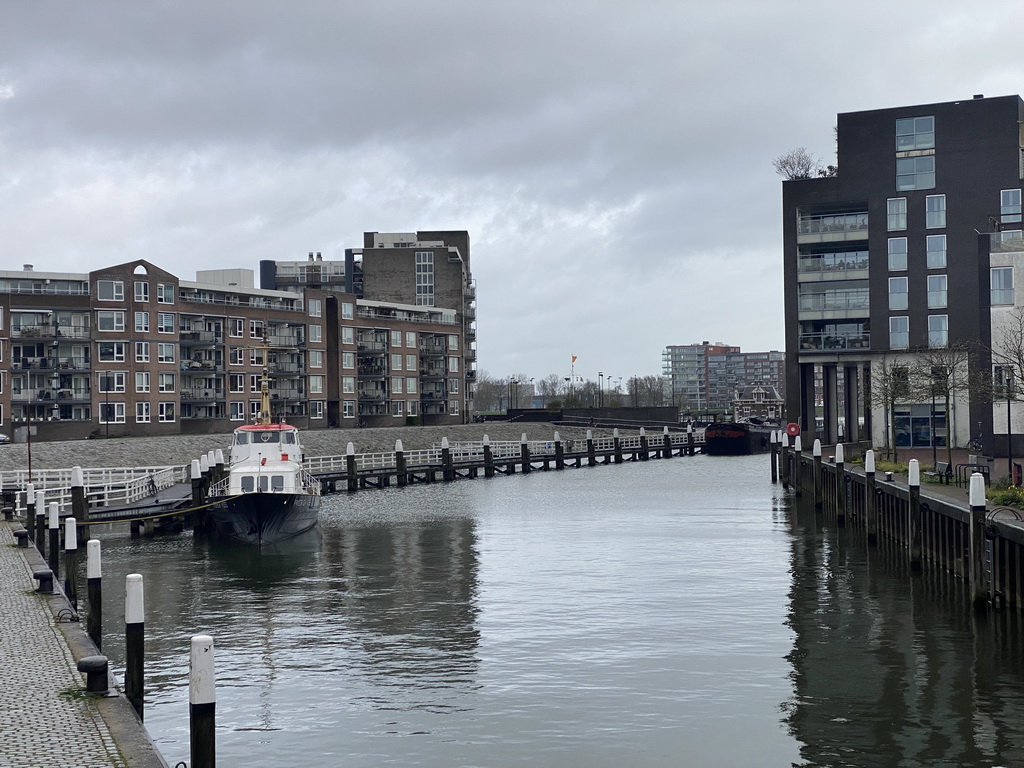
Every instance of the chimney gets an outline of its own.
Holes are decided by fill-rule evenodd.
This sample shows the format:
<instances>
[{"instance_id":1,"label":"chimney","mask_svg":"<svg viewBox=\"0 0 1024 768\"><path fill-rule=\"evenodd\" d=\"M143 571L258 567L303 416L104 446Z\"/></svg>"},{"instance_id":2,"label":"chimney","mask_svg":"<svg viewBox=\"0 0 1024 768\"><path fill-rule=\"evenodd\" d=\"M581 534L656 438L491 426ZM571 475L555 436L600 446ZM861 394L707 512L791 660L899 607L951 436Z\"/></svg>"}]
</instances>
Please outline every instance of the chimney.
<instances>
[{"instance_id":1,"label":"chimney","mask_svg":"<svg viewBox=\"0 0 1024 768\"><path fill-rule=\"evenodd\" d=\"M984 95L982 94L974 94L972 98L976 100L985 98L984 97Z\"/></svg>"},{"instance_id":2,"label":"chimney","mask_svg":"<svg viewBox=\"0 0 1024 768\"><path fill-rule=\"evenodd\" d=\"M308 252L308 259L311 263L314 259L314 253L312 252Z\"/></svg>"},{"instance_id":3,"label":"chimney","mask_svg":"<svg viewBox=\"0 0 1024 768\"><path fill-rule=\"evenodd\" d=\"M23 270L27 272L29 272L33 271L33 265L31 264L24 264L23 266Z\"/></svg>"},{"instance_id":4,"label":"chimney","mask_svg":"<svg viewBox=\"0 0 1024 768\"><path fill-rule=\"evenodd\" d=\"M321 252L317 252L316 255L316 261L322 261L322 257Z\"/></svg>"}]
</instances>

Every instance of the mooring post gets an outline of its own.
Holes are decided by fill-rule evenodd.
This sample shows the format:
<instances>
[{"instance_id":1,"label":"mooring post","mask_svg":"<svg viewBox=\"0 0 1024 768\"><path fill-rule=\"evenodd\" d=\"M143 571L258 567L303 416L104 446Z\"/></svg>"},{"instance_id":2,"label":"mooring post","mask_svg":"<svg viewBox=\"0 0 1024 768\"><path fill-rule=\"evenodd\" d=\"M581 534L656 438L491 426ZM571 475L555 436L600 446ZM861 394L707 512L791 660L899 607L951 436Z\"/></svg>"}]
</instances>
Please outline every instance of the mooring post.
<instances>
[{"instance_id":1,"label":"mooring post","mask_svg":"<svg viewBox=\"0 0 1024 768\"><path fill-rule=\"evenodd\" d=\"M972 474L969 489L970 523L969 539L970 543L970 585L972 602L977 610L985 606L988 600L986 584L985 545L986 505L984 476L977 472Z\"/></svg>"},{"instance_id":2,"label":"mooring post","mask_svg":"<svg viewBox=\"0 0 1024 768\"><path fill-rule=\"evenodd\" d=\"M48 523L49 535L48 558L48 564L56 579L58 578L60 545L59 540L60 535L59 506L57 502L51 502L49 506L49 516Z\"/></svg>"},{"instance_id":3,"label":"mooring post","mask_svg":"<svg viewBox=\"0 0 1024 768\"><path fill-rule=\"evenodd\" d=\"M695 437L692 422L687 424L687 455L691 457L695 455Z\"/></svg>"},{"instance_id":4,"label":"mooring post","mask_svg":"<svg viewBox=\"0 0 1024 768\"><path fill-rule=\"evenodd\" d=\"M842 528L846 526L847 503L846 484L846 478L844 466L844 445L840 443L835 446L836 486L836 503L837 527Z\"/></svg>"},{"instance_id":5,"label":"mooring post","mask_svg":"<svg viewBox=\"0 0 1024 768\"><path fill-rule=\"evenodd\" d=\"M442 476L443 481L448 482L454 480L454 473L451 452L448 439L447 437L442 437L441 444Z\"/></svg>"},{"instance_id":6,"label":"mooring post","mask_svg":"<svg viewBox=\"0 0 1024 768\"><path fill-rule=\"evenodd\" d=\"M196 459L191 461L190 468L191 498L192 507L198 507L202 505L203 501L203 495L202 491L203 483L201 464L200 460Z\"/></svg>"},{"instance_id":7,"label":"mooring post","mask_svg":"<svg viewBox=\"0 0 1024 768\"><path fill-rule=\"evenodd\" d=\"M27 483L25 487L25 520L24 525L29 534L30 538L34 538L34 530L36 497L34 483Z\"/></svg>"},{"instance_id":8,"label":"mooring post","mask_svg":"<svg viewBox=\"0 0 1024 768\"><path fill-rule=\"evenodd\" d=\"M200 475L205 497L205 489L210 485L211 465L208 455L204 454L199 457Z\"/></svg>"},{"instance_id":9,"label":"mooring post","mask_svg":"<svg viewBox=\"0 0 1024 768\"><path fill-rule=\"evenodd\" d=\"M877 546L876 476L875 457L873 449L865 452L864 462L866 485L865 509L867 540L868 546Z\"/></svg>"},{"instance_id":10,"label":"mooring post","mask_svg":"<svg viewBox=\"0 0 1024 768\"><path fill-rule=\"evenodd\" d=\"M564 469L564 455L563 448L559 432L555 430L554 435L555 465L555 469L560 470Z\"/></svg>"},{"instance_id":11,"label":"mooring post","mask_svg":"<svg viewBox=\"0 0 1024 768\"><path fill-rule=\"evenodd\" d=\"M64 547L65 594L72 606L77 610L77 589L76 584L77 562L77 525L74 517L69 517L65 520Z\"/></svg>"},{"instance_id":12,"label":"mooring post","mask_svg":"<svg viewBox=\"0 0 1024 768\"><path fill-rule=\"evenodd\" d=\"M34 523L35 527L34 538L38 550L41 554L45 553L47 520L47 507L42 490L36 492L36 511Z\"/></svg>"},{"instance_id":13,"label":"mooring post","mask_svg":"<svg viewBox=\"0 0 1024 768\"><path fill-rule=\"evenodd\" d=\"M356 466L356 456L353 442L348 442L346 452L347 491L351 493L358 489L358 480Z\"/></svg>"},{"instance_id":14,"label":"mooring post","mask_svg":"<svg viewBox=\"0 0 1024 768\"><path fill-rule=\"evenodd\" d=\"M648 441L644 427L640 427L639 433L640 445L640 458L643 462L649 460L649 450Z\"/></svg>"},{"instance_id":15,"label":"mooring post","mask_svg":"<svg viewBox=\"0 0 1024 768\"><path fill-rule=\"evenodd\" d=\"M210 635L196 635L191 638L189 677L190 752L191 768L215 768L216 761L215 734L215 712L216 708L214 662L214 641Z\"/></svg>"},{"instance_id":16,"label":"mooring post","mask_svg":"<svg viewBox=\"0 0 1024 768\"><path fill-rule=\"evenodd\" d=\"M613 440L614 462L619 465L623 460L622 454L621 443L618 428L614 428L613 433Z\"/></svg>"},{"instance_id":17,"label":"mooring post","mask_svg":"<svg viewBox=\"0 0 1024 768\"><path fill-rule=\"evenodd\" d=\"M84 474L81 466L74 466L71 473L71 515L78 521L82 523L79 527L79 535L84 536L88 529L87 523L89 519L89 508L84 479Z\"/></svg>"},{"instance_id":18,"label":"mooring post","mask_svg":"<svg viewBox=\"0 0 1024 768\"><path fill-rule=\"evenodd\" d=\"M88 600L87 633L98 649L102 649L102 588L101 549L100 540L90 539L87 543L87 594Z\"/></svg>"},{"instance_id":19,"label":"mooring post","mask_svg":"<svg viewBox=\"0 0 1024 768\"><path fill-rule=\"evenodd\" d=\"M218 481L222 480L226 477L225 470L225 463L224 454L222 449L216 449L214 455L216 470L216 476Z\"/></svg>"},{"instance_id":20,"label":"mooring post","mask_svg":"<svg viewBox=\"0 0 1024 768\"><path fill-rule=\"evenodd\" d=\"M594 439L592 430L588 429L586 434L587 458L588 466L593 467L597 463L596 459Z\"/></svg>"},{"instance_id":21,"label":"mooring post","mask_svg":"<svg viewBox=\"0 0 1024 768\"><path fill-rule=\"evenodd\" d=\"M802 438L799 434L794 437L793 460L793 468L795 495L802 496L803 485L802 446Z\"/></svg>"},{"instance_id":22,"label":"mooring post","mask_svg":"<svg viewBox=\"0 0 1024 768\"><path fill-rule=\"evenodd\" d=\"M918 459L910 459L908 463L908 480L909 496L907 528L909 557L911 569L917 571L922 569L922 538L921 515L920 486L920 467Z\"/></svg>"},{"instance_id":23,"label":"mooring post","mask_svg":"<svg viewBox=\"0 0 1024 768\"><path fill-rule=\"evenodd\" d=\"M214 450L209 450L207 453L207 459L209 470L209 480L208 487L218 481L216 456Z\"/></svg>"},{"instance_id":24,"label":"mooring post","mask_svg":"<svg viewBox=\"0 0 1024 768\"><path fill-rule=\"evenodd\" d=\"M494 469L493 454L490 442L489 435L485 434L482 441L485 478L494 478Z\"/></svg>"},{"instance_id":25,"label":"mooring post","mask_svg":"<svg viewBox=\"0 0 1024 768\"><path fill-rule=\"evenodd\" d=\"M399 487L406 487L408 480L406 469L406 459L404 453L404 447L401 439L396 439L394 452L395 456L396 476L396 482Z\"/></svg>"},{"instance_id":26,"label":"mooring post","mask_svg":"<svg viewBox=\"0 0 1024 768\"><path fill-rule=\"evenodd\" d=\"M823 507L822 459L822 449L820 439L815 439L812 446L813 466L813 482L814 504L815 511L821 511Z\"/></svg>"},{"instance_id":27,"label":"mooring post","mask_svg":"<svg viewBox=\"0 0 1024 768\"><path fill-rule=\"evenodd\" d=\"M523 473L529 473L531 470L531 465L529 445L526 433L521 433L521 467Z\"/></svg>"},{"instance_id":28,"label":"mooring post","mask_svg":"<svg viewBox=\"0 0 1024 768\"><path fill-rule=\"evenodd\" d=\"M673 454L672 449L671 439L668 427L664 425L663 430L663 445L662 458L671 458Z\"/></svg>"},{"instance_id":29,"label":"mooring post","mask_svg":"<svg viewBox=\"0 0 1024 768\"><path fill-rule=\"evenodd\" d=\"M143 576L139 574L127 574L126 579L125 622L125 695L142 721L144 717L144 595Z\"/></svg>"},{"instance_id":30,"label":"mooring post","mask_svg":"<svg viewBox=\"0 0 1024 768\"><path fill-rule=\"evenodd\" d=\"M783 431L781 435L780 452L780 480L784 489L789 489L789 484L789 443L788 434Z\"/></svg>"}]
</instances>

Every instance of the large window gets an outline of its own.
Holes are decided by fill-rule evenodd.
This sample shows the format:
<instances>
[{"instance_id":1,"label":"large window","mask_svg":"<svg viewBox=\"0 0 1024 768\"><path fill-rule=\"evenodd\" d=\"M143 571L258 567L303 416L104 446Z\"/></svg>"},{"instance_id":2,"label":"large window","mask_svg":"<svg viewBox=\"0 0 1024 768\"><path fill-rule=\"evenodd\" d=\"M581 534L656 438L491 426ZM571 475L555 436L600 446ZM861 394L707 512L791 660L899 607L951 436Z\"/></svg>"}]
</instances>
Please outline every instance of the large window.
<instances>
[{"instance_id":1,"label":"large window","mask_svg":"<svg viewBox=\"0 0 1024 768\"><path fill-rule=\"evenodd\" d=\"M342 343L350 345L355 343L354 338L354 328L349 326L344 326L341 328L342 334Z\"/></svg>"},{"instance_id":2,"label":"large window","mask_svg":"<svg viewBox=\"0 0 1024 768\"><path fill-rule=\"evenodd\" d=\"M945 308L947 305L947 275L929 275L927 278L927 304L928 308Z\"/></svg>"},{"instance_id":3,"label":"large window","mask_svg":"<svg viewBox=\"0 0 1024 768\"><path fill-rule=\"evenodd\" d=\"M890 349L905 349L909 347L909 319L907 316L889 317L889 345Z\"/></svg>"},{"instance_id":4,"label":"large window","mask_svg":"<svg viewBox=\"0 0 1024 768\"><path fill-rule=\"evenodd\" d=\"M423 306L434 306L434 267L432 251L416 251L415 256L416 280L416 304Z\"/></svg>"},{"instance_id":5,"label":"large window","mask_svg":"<svg viewBox=\"0 0 1024 768\"><path fill-rule=\"evenodd\" d=\"M151 385L150 372L135 372L135 391L138 393L146 393L150 392Z\"/></svg>"},{"instance_id":6,"label":"large window","mask_svg":"<svg viewBox=\"0 0 1024 768\"><path fill-rule=\"evenodd\" d=\"M907 237L888 238L888 265L890 271L901 271L907 269Z\"/></svg>"},{"instance_id":7,"label":"large window","mask_svg":"<svg viewBox=\"0 0 1024 768\"><path fill-rule=\"evenodd\" d=\"M922 156L924 157L896 158L896 186L898 191L921 189L931 189L935 187L935 156Z\"/></svg>"},{"instance_id":8,"label":"large window","mask_svg":"<svg viewBox=\"0 0 1024 768\"><path fill-rule=\"evenodd\" d=\"M174 320L174 313L164 313L162 312L157 314L157 331L160 333L175 333Z\"/></svg>"},{"instance_id":9,"label":"large window","mask_svg":"<svg viewBox=\"0 0 1024 768\"><path fill-rule=\"evenodd\" d=\"M123 362L125 359L125 352L126 342L102 342L98 344L99 350L98 358L100 362Z\"/></svg>"},{"instance_id":10,"label":"large window","mask_svg":"<svg viewBox=\"0 0 1024 768\"><path fill-rule=\"evenodd\" d=\"M150 342L138 342L138 341L134 343L135 347L135 362L150 362Z\"/></svg>"},{"instance_id":11,"label":"large window","mask_svg":"<svg viewBox=\"0 0 1024 768\"><path fill-rule=\"evenodd\" d=\"M102 393L122 393L126 391L126 374L123 372L102 372L99 377L98 391Z\"/></svg>"},{"instance_id":12,"label":"large window","mask_svg":"<svg viewBox=\"0 0 1024 768\"><path fill-rule=\"evenodd\" d=\"M926 228L944 228L946 225L946 195L930 195L926 197Z\"/></svg>"},{"instance_id":13,"label":"large window","mask_svg":"<svg viewBox=\"0 0 1024 768\"><path fill-rule=\"evenodd\" d=\"M158 362L163 363L171 363L175 362L175 344L162 342L158 344Z\"/></svg>"},{"instance_id":14,"label":"large window","mask_svg":"<svg viewBox=\"0 0 1024 768\"><path fill-rule=\"evenodd\" d=\"M945 268L947 264L946 251L946 235L930 235L926 237L927 245L927 269L936 269Z\"/></svg>"},{"instance_id":15,"label":"large window","mask_svg":"<svg viewBox=\"0 0 1024 768\"><path fill-rule=\"evenodd\" d=\"M158 391L164 393L175 392L175 374L171 373L158 373Z\"/></svg>"},{"instance_id":16,"label":"large window","mask_svg":"<svg viewBox=\"0 0 1024 768\"><path fill-rule=\"evenodd\" d=\"M236 401L231 401L229 405L230 409L230 415L229 417L231 421L241 421L245 419L244 408L244 402Z\"/></svg>"},{"instance_id":17,"label":"large window","mask_svg":"<svg viewBox=\"0 0 1024 768\"><path fill-rule=\"evenodd\" d=\"M110 423L125 423L125 403L108 403L104 402L99 404L99 421L101 424Z\"/></svg>"},{"instance_id":18,"label":"large window","mask_svg":"<svg viewBox=\"0 0 1024 768\"><path fill-rule=\"evenodd\" d=\"M105 301L124 301L124 285L123 281L107 280L97 280L97 299Z\"/></svg>"},{"instance_id":19,"label":"large window","mask_svg":"<svg viewBox=\"0 0 1024 768\"><path fill-rule=\"evenodd\" d=\"M934 116L925 116L921 117L896 119L896 151L902 151L934 148L935 144L934 137Z\"/></svg>"},{"instance_id":20,"label":"large window","mask_svg":"<svg viewBox=\"0 0 1024 768\"><path fill-rule=\"evenodd\" d=\"M136 402L136 417L135 419L137 423L149 423L151 419L150 403L146 401Z\"/></svg>"},{"instance_id":21,"label":"large window","mask_svg":"<svg viewBox=\"0 0 1024 768\"><path fill-rule=\"evenodd\" d=\"M163 283L157 283L157 297L158 303L169 304L174 304L174 288L173 284Z\"/></svg>"},{"instance_id":22,"label":"large window","mask_svg":"<svg viewBox=\"0 0 1024 768\"><path fill-rule=\"evenodd\" d=\"M894 198L887 201L887 227L889 231L901 231L907 228L907 198Z\"/></svg>"},{"instance_id":23,"label":"large window","mask_svg":"<svg viewBox=\"0 0 1024 768\"><path fill-rule=\"evenodd\" d=\"M158 420L161 422L175 422L175 402L161 402L159 405L159 415Z\"/></svg>"},{"instance_id":24,"label":"large window","mask_svg":"<svg viewBox=\"0 0 1024 768\"><path fill-rule=\"evenodd\" d=\"M948 342L948 315L930 315L928 318L928 346L934 348L939 348L947 346Z\"/></svg>"},{"instance_id":25,"label":"large window","mask_svg":"<svg viewBox=\"0 0 1024 768\"><path fill-rule=\"evenodd\" d=\"M123 332L125 329L125 311L99 310L97 313L97 330L105 332Z\"/></svg>"},{"instance_id":26,"label":"large window","mask_svg":"<svg viewBox=\"0 0 1024 768\"><path fill-rule=\"evenodd\" d=\"M1000 194L1001 201L1000 206L1000 219L1002 223L1022 222L1022 212L1021 189L1010 189L1008 190L1002 190Z\"/></svg>"},{"instance_id":27,"label":"large window","mask_svg":"<svg viewBox=\"0 0 1024 768\"><path fill-rule=\"evenodd\" d=\"M135 301L140 302L149 302L149 282L137 281L134 284L134 293Z\"/></svg>"},{"instance_id":28,"label":"large window","mask_svg":"<svg viewBox=\"0 0 1024 768\"><path fill-rule=\"evenodd\" d=\"M134 312L134 327L136 332L147 332L150 330L149 311Z\"/></svg>"},{"instance_id":29,"label":"large window","mask_svg":"<svg viewBox=\"0 0 1024 768\"><path fill-rule=\"evenodd\" d=\"M990 301L992 305L1014 305L1013 271L1013 267L995 267L990 270L991 290Z\"/></svg>"},{"instance_id":30,"label":"large window","mask_svg":"<svg viewBox=\"0 0 1024 768\"><path fill-rule=\"evenodd\" d=\"M906 310L908 307L908 277L894 277L889 279L889 284L888 305L890 310Z\"/></svg>"}]
</instances>

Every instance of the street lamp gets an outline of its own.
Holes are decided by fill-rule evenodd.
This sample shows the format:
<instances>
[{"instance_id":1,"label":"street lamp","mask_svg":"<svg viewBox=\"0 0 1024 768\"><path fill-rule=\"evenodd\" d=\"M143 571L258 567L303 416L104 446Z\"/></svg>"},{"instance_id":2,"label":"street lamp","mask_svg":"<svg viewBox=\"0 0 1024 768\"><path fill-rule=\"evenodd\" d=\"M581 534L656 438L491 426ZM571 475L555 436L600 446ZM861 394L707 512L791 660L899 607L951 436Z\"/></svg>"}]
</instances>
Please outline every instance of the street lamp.
<instances>
[{"instance_id":1,"label":"street lamp","mask_svg":"<svg viewBox=\"0 0 1024 768\"><path fill-rule=\"evenodd\" d=\"M1007 451L1008 473L1011 484L1016 484L1016 479L1013 472L1012 439L1011 404L1015 396L1013 373L1012 369L1006 368L1004 371L1004 386L1007 404Z\"/></svg>"},{"instance_id":2,"label":"street lamp","mask_svg":"<svg viewBox=\"0 0 1024 768\"><path fill-rule=\"evenodd\" d=\"M599 372L599 380L598 403L598 407L603 407L603 388L604 376L603 372Z\"/></svg>"}]
</instances>

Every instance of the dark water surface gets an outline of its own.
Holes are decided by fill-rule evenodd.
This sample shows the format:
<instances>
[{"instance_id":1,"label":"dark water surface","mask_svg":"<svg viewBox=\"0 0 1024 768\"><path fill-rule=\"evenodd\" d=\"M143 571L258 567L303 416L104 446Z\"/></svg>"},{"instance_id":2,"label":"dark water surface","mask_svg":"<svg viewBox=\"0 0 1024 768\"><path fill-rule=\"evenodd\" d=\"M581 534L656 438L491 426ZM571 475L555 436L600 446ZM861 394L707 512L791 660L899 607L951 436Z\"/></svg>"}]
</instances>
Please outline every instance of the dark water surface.
<instances>
[{"instance_id":1,"label":"dark water surface","mask_svg":"<svg viewBox=\"0 0 1024 768\"><path fill-rule=\"evenodd\" d=\"M799 512L769 478L766 457L697 457L326 497L318 533L270 551L210 544L184 536L134 542L121 535L102 535L108 656L123 667L121 629L124 574L137 571L146 577L147 725L170 764L188 759L188 653L191 634L210 633L216 641L218 761L223 766L791 766L987 766L1024 764L1024 665L1019 629L1005 619L973 621L957 588L936 577L910 578L893 552L865 550L856 532L834 531L812 512Z\"/></svg>"}]
</instances>

